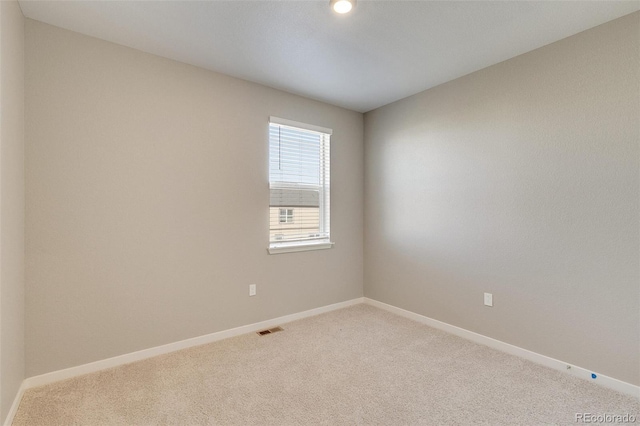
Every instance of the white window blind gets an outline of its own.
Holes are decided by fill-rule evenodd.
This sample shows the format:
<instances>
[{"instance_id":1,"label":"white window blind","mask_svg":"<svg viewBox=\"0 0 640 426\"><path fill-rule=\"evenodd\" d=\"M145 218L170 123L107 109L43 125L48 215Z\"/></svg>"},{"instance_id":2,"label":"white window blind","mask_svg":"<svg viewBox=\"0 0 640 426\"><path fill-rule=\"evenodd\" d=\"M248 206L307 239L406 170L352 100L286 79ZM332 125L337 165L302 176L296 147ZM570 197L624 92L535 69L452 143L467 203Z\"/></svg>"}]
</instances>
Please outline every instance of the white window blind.
<instances>
[{"instance_id":1,"label":"white window blind","mask_svg":"<svg viewBox=\"0 0 640 426\"><path fill-rule=\"evenodd\" d=\"M269 127L269 174L270 196L270 248L330 243L330 140L331 130L319 127L271 117Z\"/></svg>"}]
</instances>

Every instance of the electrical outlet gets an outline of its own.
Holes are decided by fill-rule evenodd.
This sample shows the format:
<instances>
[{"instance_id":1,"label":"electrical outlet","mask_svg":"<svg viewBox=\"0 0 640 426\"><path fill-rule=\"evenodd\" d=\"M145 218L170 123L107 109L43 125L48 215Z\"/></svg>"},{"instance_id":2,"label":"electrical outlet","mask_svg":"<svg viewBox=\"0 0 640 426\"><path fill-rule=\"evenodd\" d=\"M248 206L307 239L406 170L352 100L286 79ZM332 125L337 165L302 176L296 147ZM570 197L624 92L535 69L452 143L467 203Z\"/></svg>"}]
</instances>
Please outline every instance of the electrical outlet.
<instances>
[{"instance_id":1,"label":"electrical outlet","mask_svg":"<svg viewBox=\"0 0 640 426\"><path fill-rule=\"evenodd\" d=\"M487 306L492 307L493 305L493 301L492 294L490 293L484 293L484 305Z\"/></svg>"},{"instance_id":2,"label":"electrical outlet","mask_svg":"<svg viewBox=\"0 0 640 426\"><path fill-rule=\"evenodd\" d=\"M249 296L255 296L256 294L256 284L250 284L249 287Z\"/></svg>"}]
</instances>

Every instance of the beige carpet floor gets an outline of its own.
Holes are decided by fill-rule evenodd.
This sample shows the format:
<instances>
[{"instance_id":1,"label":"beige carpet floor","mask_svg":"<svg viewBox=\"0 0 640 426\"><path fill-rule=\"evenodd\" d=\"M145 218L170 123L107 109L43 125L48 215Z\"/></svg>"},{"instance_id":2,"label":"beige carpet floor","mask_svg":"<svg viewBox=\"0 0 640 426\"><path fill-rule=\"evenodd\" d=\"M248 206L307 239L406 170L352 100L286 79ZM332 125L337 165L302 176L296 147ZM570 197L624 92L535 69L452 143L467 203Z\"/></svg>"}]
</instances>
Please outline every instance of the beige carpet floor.
<instances>
[{"instance_id":1,"label":"beige carpet floor","mask_svg":"<svg viewBox=\"0 0 640 426\"><path fill-rule=\"evenodd\" d=\"M632 413L640 420L639 400L445 333L367 305L352 307L283 325L284 331L265 336L250 334L173 353L29 390L24 395L13 425L340 425L576 424L575 413Z\"/></svg>"}]
</instances>

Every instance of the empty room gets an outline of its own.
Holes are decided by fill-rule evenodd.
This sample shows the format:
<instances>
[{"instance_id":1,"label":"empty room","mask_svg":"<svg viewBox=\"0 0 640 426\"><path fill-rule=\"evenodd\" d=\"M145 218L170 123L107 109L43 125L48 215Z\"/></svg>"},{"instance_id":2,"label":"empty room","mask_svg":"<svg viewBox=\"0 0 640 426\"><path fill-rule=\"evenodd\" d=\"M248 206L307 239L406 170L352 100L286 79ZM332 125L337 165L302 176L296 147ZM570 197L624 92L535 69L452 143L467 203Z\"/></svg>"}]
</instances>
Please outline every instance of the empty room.
<instances>
[{"instance_id":1,"label":"empty room","mask_svg":"<svg viewBox=\"0 0 640 426\"><path fill-rule=\"evenodd\" d=\"M0 424L7 426L89 425L451 425L640 424L640 1L432 1L300 0L224 1L0 0Z\"/></svg>"}]
</instances>

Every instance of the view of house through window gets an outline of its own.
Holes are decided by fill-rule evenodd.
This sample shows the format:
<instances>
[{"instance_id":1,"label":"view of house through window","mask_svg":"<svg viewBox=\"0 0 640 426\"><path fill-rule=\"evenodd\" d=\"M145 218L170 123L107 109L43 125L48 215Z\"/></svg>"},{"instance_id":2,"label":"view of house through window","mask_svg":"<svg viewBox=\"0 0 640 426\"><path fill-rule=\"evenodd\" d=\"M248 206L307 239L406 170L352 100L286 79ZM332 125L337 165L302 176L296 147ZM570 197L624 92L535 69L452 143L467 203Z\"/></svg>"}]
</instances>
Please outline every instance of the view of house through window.
<instances>
[{"instance_id":1,"label":"view of house through window","mask_svg":"<svg viewBox=\"0 0 640 426\"><path fill-rule=\"evenodd\" d=\"M329 196L329 151L330 133L316 130L313 126L272 117L269 128L269 173L270 195L270 246L295 245L328 242L330 225Z\"/></svg>"}]
</instances>

